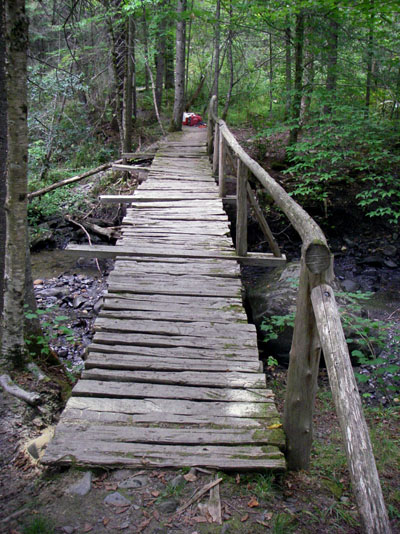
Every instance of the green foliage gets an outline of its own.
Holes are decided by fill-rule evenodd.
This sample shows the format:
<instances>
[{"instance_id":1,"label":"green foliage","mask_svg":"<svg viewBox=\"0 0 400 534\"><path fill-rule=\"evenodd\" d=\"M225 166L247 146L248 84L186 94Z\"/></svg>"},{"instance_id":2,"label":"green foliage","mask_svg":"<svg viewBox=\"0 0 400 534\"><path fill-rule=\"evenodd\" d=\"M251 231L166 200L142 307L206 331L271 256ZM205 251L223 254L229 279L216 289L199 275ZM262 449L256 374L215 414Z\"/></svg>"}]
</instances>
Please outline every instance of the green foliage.
<instances>
[{"instance_id":1,"label":"green foliage","mask_svg":"<svg viewBox=\"0 0 400 534\"><path fill-rule=\"evenodd\" d=\"M39 319L43 331L42 335L38 335L26 339L26 344L28 348L33 345L37 348L39 347L41 355L46 358L50 353L52 343L61 336L64 336L66 341L71 342L75 342L76 338L74 330L62 323L64 323L69 320L69 317L64 315L54 315L54 312L57 311L57 307L52 307L44 309L38 309L34 312L27 309L26 305L25 317L29 320L35 320Z\"/></svg>"},{"instance_id":2,"label":"green foliage","mask_svg":"<svg viewBox=\"0 0 400 534\"><path fill-rule=\"evenodd\" d=\"M34 199L32 201L28 206L28 222L30 226L34 226L47 219L57 214L59 215L65 213L72 214L84 206L85 196L81 193L73 192L72 186L67 186L56 189L42 196Z\"/></svg>"},{"instance_id":3,"label":"green foliage","mask_svg":"<svg viewBox=\"0 0 400 534\"><path fill-rule=\"evenodd\" d=\"M33 517L33 518L23 529L23 534L54 534L55 530L50 520L40 515L38 515Z\"/></svg>"},{"instance_id":4,"label":"green foliage","mask_svg":"<svg viewBox=\"0 0 400 534\"><path fill-rule=\"evenodd\" d=\"M367 215L371 217L383 217L394 225L398 222L400 215L400 188L398 177L400 170L400 155L398 149L399 135L397 127L376 113L370 113L367 117L363 106L341 104L331 104L332 114L317 113L303 126L303 136L297 144L287 147L287 153L290 165L286 172L294 176L295 184L292 194L302 199L306 198L313 201L322 201L332 195L338 188L347 189L351 187L358 192L356 196L359 205L366 210ZM323 99L319 102L320 110L324 104Z\"/></svg>"},{"instance_id":5,"label":"green foliage","mask_svg":"<svg viewBox=\"0 0 400 534\"><path fill-rule=\"evenodd\" d=\"M294 519L292 516L286 513L279 513L274 515L272 525L272 534L289 534L295 530Z\"/></svg>"},{"instance_id":6,"label":"green foliage","mask_svg":"<svg viewBox=\"0 0 400 534\"><path fill-rule=\"evenodd\" d=\"M287 327L294 327L295 313L288 313L290 314L280 316L276 315L269 318L261 323L261 331L263 332L264 336L263 340L266 342L278 338L280 333Z\"/></svg>"}]
</instances>

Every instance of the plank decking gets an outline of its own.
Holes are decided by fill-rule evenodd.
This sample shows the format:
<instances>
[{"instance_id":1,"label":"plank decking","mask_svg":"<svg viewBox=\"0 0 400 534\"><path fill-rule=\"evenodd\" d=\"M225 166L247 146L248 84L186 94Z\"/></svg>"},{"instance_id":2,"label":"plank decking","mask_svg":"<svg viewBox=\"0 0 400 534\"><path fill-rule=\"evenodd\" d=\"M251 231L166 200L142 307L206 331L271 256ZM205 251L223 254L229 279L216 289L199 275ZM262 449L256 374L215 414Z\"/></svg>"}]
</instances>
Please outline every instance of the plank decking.
<instances>
[{"instance_id":1,"label":"plank decking","mask_svg":"<svg viewBox=\"0 0 400 534\"><path fill-rule=\"evenodd\" d=\"M219 257L236 255L229 234L229 223L221 202L206 153L205 130L187 129L182 133L172 135L155 156L147 181L138 187L123 222L122 235L116 246L155 251L154 255L117 256L114 271L110 274L103 308L95 323L95 336L89 348L82 377L76 385L42 461L47 464L141 467L169 467L202 466L223 469L285 469L282 451L284 440L272 392L266 388L265 378L259 362L255 327L249 324L242 306L240 272L237 262Z\"/></svg>"}]
</instances>

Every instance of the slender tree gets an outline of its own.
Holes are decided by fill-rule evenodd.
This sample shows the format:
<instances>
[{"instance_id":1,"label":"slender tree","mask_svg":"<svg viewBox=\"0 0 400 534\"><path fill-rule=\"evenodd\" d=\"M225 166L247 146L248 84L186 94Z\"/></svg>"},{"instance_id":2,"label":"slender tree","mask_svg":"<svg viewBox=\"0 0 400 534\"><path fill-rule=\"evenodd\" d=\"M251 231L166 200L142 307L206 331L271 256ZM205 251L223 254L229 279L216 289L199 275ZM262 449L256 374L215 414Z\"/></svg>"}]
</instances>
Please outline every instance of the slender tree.
<instances>
[{"instance_id":1,"label":"slender tree","mask_svg":"<svg viewBox=\"0 0 400 534\"><path fill-rule=\"evenodd\" d=\"M182 120L184 105L185 66L186 32L185 12L186 8L186 0L178 0L177 7L176 43L176 57L175 80L175 94L173 115L170 127L170 131L178 131L182 130Z\"/></svg>"},{"instance_id":2,"label":"slender tree","mask_svg":"<svg viewBox=\"0 0 400 534\"><path fill-rule=\"evenodd\" d=\"M7 69L6 73L8 116L7 188L6 211L6 225L7 229L5 263L5 283L3 325L2 354L15 366L22 366L25 356L24 323L24 300L26 289L27 249L27 170L28 148L27 111L27 58L28 36L28 21L25 11L25 0L6 0L6 29Z\"/></svg>"},{"instance_id":3,"label":"slender tree","mask_svg":"<svg viewBox=\"0 0 400 534\"><path fill-rule=\"evenodd\" d=\"M295 40L295 69L294 92L292 103L292 112L291 117L294 123L291 130L289 140L289 144L293 144L297 142L300 127L299 124L301 109L301 104L303 88L302 86L303 82L303 72L304 68L303 61L304 37L305 15L304 11L300 10L296 15Z\"/></svg>"},{"instance_id":4,"label":"slender tree","mask_svg":"<svg viewBox=\"0 0 400 534\"><path fill-rule=\"evenodd\" d=\"M5 7L4 0L0 0L0 319L3 312L4 279L5 259L6 225L5 211L6 193L6 168L7 146L7 101L6 84L5 61L6 54L5 31ZM1 342L1 332L0 330L0 344Z\"/></svg>"}]
</instances>

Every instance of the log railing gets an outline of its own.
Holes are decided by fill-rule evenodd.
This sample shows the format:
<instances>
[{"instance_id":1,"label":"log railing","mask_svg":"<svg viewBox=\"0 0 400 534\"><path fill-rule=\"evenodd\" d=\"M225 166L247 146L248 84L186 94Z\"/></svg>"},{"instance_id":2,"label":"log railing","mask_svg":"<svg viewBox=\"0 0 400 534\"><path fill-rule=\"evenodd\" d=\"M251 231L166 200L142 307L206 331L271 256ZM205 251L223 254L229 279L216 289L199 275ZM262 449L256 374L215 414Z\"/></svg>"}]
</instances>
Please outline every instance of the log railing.
<instances>
[{"instance_id":1,"label":"log railing","mask_svg":"<svg viewBox=\"0 0 400 534\"><path fill-rule=\"evenodd\" d=\"M324 353L331 388L344 442L351 479L364 530L368 534L387 534L391 532L367 426L362 409L362 405L350 360L349 353L331 283L333 279L333 257L328 246L326 238L319 226L286 192L267 172L244 151L223 120L217 117L215 109L215 97L212 97L209 108L208 133L208 154L212 157L214 174L218 176L220 197L226 197L225 175L227 156L229 149L236 160L237 178L237 211L236 244L238 256L245 256L247 252L247 196L254 206L253 192L248 183L248 173L252 174L267 191L275 203L287 217L302 239L300 279L296 307L296 316L289 364L284 414L284 427L287 443L286 455L288 468L293 470L308 469L312 443L312 424L321 349ZM270 244L274 254L279 255L279 250L271 234Z\"/></svg>"}]
</instances>

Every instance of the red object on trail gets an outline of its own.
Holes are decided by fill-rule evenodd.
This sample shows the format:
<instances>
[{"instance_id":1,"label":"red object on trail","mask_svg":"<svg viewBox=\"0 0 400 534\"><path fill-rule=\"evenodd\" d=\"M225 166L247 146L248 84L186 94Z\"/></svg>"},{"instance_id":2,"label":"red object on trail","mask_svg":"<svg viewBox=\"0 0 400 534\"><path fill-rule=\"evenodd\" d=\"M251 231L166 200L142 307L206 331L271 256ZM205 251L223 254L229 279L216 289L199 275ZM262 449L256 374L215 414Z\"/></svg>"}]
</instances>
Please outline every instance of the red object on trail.
<instances>
[{"instance_id":1,"label":"red object on trail","mask_svg":"<svg viewBox=\"0 0 400 534\"><path fill-rule=\"evenodd\" d=\"M193 113L186 113L186 111L183 115L183 120L182 124L188 126L199 126L204 124L202 117L200 115Z\"/></svg>"}]
</instances>

